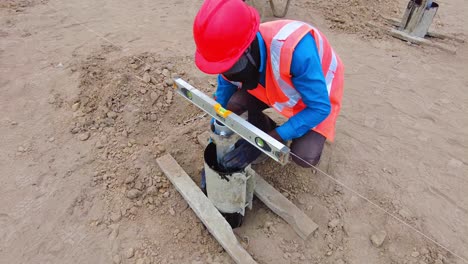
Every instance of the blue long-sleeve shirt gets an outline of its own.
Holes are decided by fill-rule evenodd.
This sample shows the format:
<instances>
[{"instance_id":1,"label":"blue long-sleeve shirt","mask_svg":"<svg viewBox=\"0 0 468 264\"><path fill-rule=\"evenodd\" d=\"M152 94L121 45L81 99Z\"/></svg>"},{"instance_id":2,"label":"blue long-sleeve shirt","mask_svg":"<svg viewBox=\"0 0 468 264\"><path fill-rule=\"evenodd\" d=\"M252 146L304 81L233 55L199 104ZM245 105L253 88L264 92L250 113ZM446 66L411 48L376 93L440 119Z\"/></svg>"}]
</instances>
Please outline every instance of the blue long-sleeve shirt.
<instances>
[{"instance_id":1,"label":"blue long-sleeve shirt","mask_svg":"<svg viewBox=\"0 0 468 264\"><path fill-rule=\"evenodd\" d=\"M296 90L299 92L306 107L301 111L292 117L285 123L276 129L278 133L283 140L289 140L300 137L323 121L329 114L331 110L331 106L328 95L325 79L323 74L319 56L315 41L310 34L306 34L296 47L294 51L290 70L292 77L292 82ZM229 100L238 88L234 85L227 81L220 75L218 77L218 87L215 95L218 102L225 108ZM259 83L265 87L266 51L266 46L260 33L257 33L260 49L261 64L259 69L260 75Z\"/></svg>"}]
</instances>

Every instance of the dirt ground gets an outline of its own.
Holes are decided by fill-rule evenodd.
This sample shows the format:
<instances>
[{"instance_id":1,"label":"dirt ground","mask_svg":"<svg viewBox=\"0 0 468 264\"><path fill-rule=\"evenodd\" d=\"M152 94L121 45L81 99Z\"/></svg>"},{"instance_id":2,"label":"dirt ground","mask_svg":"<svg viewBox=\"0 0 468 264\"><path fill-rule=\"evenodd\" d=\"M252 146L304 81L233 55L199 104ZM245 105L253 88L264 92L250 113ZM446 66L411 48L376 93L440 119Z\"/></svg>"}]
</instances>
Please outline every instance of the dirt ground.
<instances>
[{"instance_id":1,"label":"dirt ground","mask_svg":"<svg viewBox=\"0 0 468 264\"><path fill-rule=\"evenodd\" d=\"M209 118L171 91L172 78L179 76L210 95L215 89L215 77L199 73L193 62L192 21L202 1L107 1L7 0L0 3L0 172L0 263L232 263L231 259L211 236L156 165L155 158L170 152L196 183L200 180L203 148L196 138L208 129ZM287 18L307 21L322 29L346 65L346 83L342 113L338 121L336 143L327 146L320 167L343 185L324 175L290 165L282 167L270 160L255 167L257 171L320 225L312 240L304 241L284 222L258 200L247 214L244 225L234 231L247 250L260 263L413 263L417 264L468 263L468 44L454 41L443 43L457 50L455 55L433 48L419 47L389 37L376 25L389 26L386 17L400 18L407 1L321 0L293 0ZM443 0L432 29L465 40L468 33L468 2L461 0ZM251 0L252 4L262 13L262 21L272 20L267 1Z\"/></svg>"}]
</instances>

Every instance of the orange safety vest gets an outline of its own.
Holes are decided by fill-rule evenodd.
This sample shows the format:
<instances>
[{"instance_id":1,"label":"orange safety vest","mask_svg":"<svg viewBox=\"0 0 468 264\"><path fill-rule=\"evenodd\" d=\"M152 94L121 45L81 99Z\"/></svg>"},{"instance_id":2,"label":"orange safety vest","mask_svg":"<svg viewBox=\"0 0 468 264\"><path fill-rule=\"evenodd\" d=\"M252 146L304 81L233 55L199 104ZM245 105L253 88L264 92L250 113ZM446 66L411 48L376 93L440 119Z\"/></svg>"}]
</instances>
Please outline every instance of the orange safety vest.
<instances>
[{"instance_id":1,"label":"orange safety vest","mask_svg":"<svg viewBox=\"0 0 468 264\"><path fill-rule=\"evenodd\" d=\"M331 111L328 117L313 129L324 136L330 141L334 141L335 131L335 123L341 107L341 101L343 93L344 77L344 68L342 62L329 43L323 34L314 27L304 22L287 20L279 20L270 22L262 23L259 30L263 38L267 48L267 55L265 87L259 84L255 89L247 91L257 98L273 108L286 117L289 118L303 110L306 106L303 102L300 94L294 87L290 71L293 54L296 46L299 42L306 34L310 33L315 40L321 62L331 106ZM240 87L240 83L232 82L233 83Z\"/></svg>"}]
</instances>

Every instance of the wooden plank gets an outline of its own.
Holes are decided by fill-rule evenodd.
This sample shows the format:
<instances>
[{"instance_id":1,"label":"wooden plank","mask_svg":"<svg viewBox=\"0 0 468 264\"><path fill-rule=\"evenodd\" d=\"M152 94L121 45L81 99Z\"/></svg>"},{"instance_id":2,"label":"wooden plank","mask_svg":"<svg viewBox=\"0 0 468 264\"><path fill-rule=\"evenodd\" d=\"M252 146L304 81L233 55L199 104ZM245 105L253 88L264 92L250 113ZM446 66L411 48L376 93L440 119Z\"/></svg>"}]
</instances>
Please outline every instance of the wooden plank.
<instances>
[{"instance_id":1,"label":"wooden plank","mask_svg":"<svg viewBox=\"0 0 468 264\"><path fill-rule=\"evenodd\" d=\"M447 35L435 32L428 31L427 36L434 38L445 39L451 40L462 44L465 43L465 40L461 38L459 38L455 36Z\"/></svg>"},{"instance_id":2,"label":"wooden plank","mask_svg":"<svg viewBox=\"0 0 468 264\"><path fill-rule=\"evenodd\" d=\"M314 232L319 226L314 222L304 213L285 197L272 186L265 181L260 175L256 174L255 176L256 180L255 195L266 205L275 213L282 218L289 224L292 226L295 231L302 239L307 240L312 236Z\"/></svg>"},{"instance_id":3,"label":"wooden plank","mask_svg":"<svg viewBox=\"0 0 468 264\"><path fill-rule=\"evenodd\" d=\"M389 32L390 35L397 38L413 43L420 45L425 45L437 48L448 52L452 54L456 54L456 49L454 49L445 45L439 44L440 43L435 43L426 39L417 37L410 36L410 35L404 32L398 30L392 29L390 29Z\"/></svg>"},{"instance_id":4,"label":"wooden plank","mask_svg":"<svg viewBox=\"0 0 468 264\"><path fill-rule=\"evenodd\" d=\"M217 240L226 251L233 259L237 263L255 264L256 262L251 256L240 244L237 240L229 224L199 188L180 166L174 158L169 154L157 159L157 162L163 172L187 202L209 231Z\"/></svg>"}]
</instances>

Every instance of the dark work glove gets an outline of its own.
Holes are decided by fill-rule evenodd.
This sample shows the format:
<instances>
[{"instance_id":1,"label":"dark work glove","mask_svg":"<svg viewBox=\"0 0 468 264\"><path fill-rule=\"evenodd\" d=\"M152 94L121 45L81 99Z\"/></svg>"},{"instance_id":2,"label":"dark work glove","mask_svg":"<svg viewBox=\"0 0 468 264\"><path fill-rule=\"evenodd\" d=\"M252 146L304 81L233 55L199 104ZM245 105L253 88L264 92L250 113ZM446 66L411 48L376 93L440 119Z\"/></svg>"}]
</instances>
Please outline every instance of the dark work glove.
<instances>
[{"instance_id":1,"label":"dark work glove","mask_svg":"<svg viewBox=\"0 0 468 264\"><path fill-rule=\"evenodd\" d=\"M222 166L228 170L238 170L243 169L255 160L260 156L262 152L254 146L245 140L240 138L235 145L235 149L229 152L223 157L222 162Z\"/></svg>"}]
</instances>

